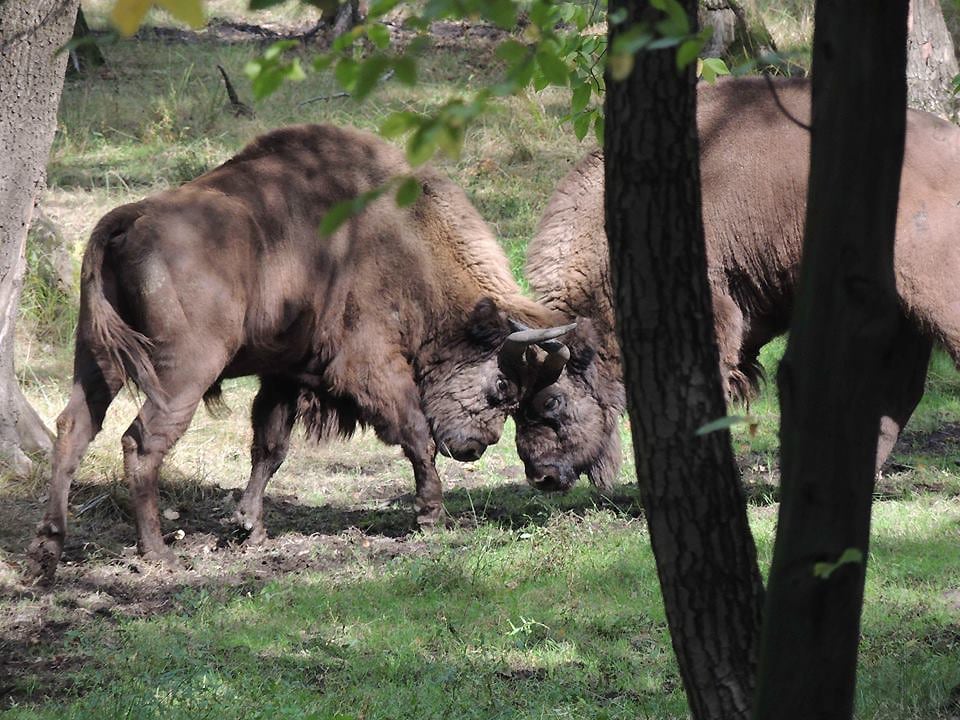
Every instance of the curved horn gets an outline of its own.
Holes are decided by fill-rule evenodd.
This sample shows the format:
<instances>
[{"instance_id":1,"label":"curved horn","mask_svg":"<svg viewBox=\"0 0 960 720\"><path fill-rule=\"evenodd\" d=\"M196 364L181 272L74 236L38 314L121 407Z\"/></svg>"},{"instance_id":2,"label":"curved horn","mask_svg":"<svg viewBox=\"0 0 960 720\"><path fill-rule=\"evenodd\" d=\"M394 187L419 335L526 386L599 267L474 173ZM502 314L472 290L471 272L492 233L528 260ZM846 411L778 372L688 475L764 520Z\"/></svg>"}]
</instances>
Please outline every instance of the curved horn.
<instances>
[{"instance_id":1,"label":"curved horn","mask_svg":"<svg viewBox=\"0 0 960 720\"><path fill-rule=\"evenodd\" d=\"M535 393L557 381L570 357L570 351L568 347L556 341L551 341L551 345L558 346L554 348L546 348L548 353L542 364L538 373L533 391Z\"/></svg>"},{"instance_id":2,"label":"curved horn","mask_svg":"<svg viewBox=\"0 0 960 720\"><path fill-rule=\"evenodd\" d=\"M532 329L510 320L512 326L522 328L510 334L504 342L499 354L499 364L505 374L515 379L522 378L524 364L524 354L527 347L534 344L545 344L571 331L576 327L576 323L551 328L537 329Z\"/></svg>"}]
</instances>

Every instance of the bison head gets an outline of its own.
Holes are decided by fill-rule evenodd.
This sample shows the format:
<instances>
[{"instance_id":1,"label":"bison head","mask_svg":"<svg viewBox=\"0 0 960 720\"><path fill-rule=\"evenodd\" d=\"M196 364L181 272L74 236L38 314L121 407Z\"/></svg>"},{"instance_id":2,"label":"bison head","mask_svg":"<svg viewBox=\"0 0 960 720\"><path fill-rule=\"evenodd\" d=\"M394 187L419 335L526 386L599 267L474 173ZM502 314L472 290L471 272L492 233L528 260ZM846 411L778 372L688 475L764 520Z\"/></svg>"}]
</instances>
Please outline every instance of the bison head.
<instances>
[{"instance_id":1,"label":"bison head","mask_svg":"<svg viewBox=\"0 0 960 720\"><path fill-rule=\"evenodd\" d=\"M535 358L530 358L532 380L526 388L515 415L517 451L524 464L528 483L543 491L566 491L572 487L582 473L586 473L593 485L604 490L610 489L620 469L619 417L624 407L623 387L613 362L597 352L598 338L589 320L580 320L577 329L564 340L565 345L541 343Z\"/></svg>"},{"instance_id":2,"label":"bison head","mask_svg":"<svg viewBox=\"0 0 960 720\"><path fill-rule=\"evenodd\" d=\"M520 361L526 348L538 342L546 342L572 329L573 325L556 328L517 331L492 299L484 298L477 303L465 325L434 354L428 366L421 368L420 382L422 402L439 452L460 461L478 460L488 446L499 441L506 416L516 410L525 378L526 366Z\"/></svg>"}]
</instances>

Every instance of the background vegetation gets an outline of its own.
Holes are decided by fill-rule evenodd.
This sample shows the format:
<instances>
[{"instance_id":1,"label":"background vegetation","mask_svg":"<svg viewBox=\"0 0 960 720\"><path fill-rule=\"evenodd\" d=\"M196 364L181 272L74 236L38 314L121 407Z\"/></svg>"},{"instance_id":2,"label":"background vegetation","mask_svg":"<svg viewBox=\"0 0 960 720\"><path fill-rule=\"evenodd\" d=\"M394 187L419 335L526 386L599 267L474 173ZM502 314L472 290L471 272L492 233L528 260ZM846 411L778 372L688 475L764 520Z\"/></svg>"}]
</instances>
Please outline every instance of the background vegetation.
<instances>
[{"instance_id":1,"label":"background vegetation","mask_svg":"<svg viewBox=\"0 0 960 720\"><path fill-rule=\"evenodd\" d=\"M439 460L452 527L422 535L412 532L412 474L399 452L367 436L320 449L299 440L269 488L268 526L275 538L258 551L236 548L222 523L249 471L247 414L256 382L239 379L225 389L231 415L217 420L201 412L166 464L162 490L167 530L184 530L182 572L166 574L141 565L127 548L135 538L120 466L119 435L137 412L134 398L124 395L111 407L106 426L81 465L73 497L73 527L59 584L49 595L20 586L6 575L0 610L0 701L10 717L622 718L682 718L685 712L628 457L618 490L603 498L584 486L561 498L538 495L524 485L510 433L473 466ZM285 86L247 118L233 116L216 65L223 65L247 103L252 99L242 69L263 42L233 23L252 19L236 0L216 0L210 29L198 35L174 30L161 13L133 40L103 46L110 65L89 77L67 80L43 209L66 238L75 264L91 228L103 213L121 203L184 182L225 160L257 133L293 122L335 122L373 129L390 110L426 109L498 71L488 31L454 22L437 27L416 89L385 81L364 104L332 96L332 82L320 74ZM960 469L960 376L940 351L933 360L927 393L879 486L864 621L858 716L865 718L947 718L960 716ZM560 122L570 101L555 87L537 96L509 98L471 130L460 159L441 161L495 229L520 277L525 244L555 183L586 150ZM69 390L77 290L51 282L52 253L32 250L19 330L18 367L28 396L51 426ZM755 434L740 426L733 439L748 488L762 567L767 565L777 510L777 404L772 382L749 411L759 419ZM40 514L43 476L29 484L0 480L0 553L16 563ZM812 29L812 7L798 0L769 0L763 14L779 46L804 64ZM313 26L315 15L290 2L254 19L269 30L287 34ZM107 2L84 4L91 25L103 28ZM783 346L775 342L762 354L771 375Z\"/></svg>"}]
</instances>

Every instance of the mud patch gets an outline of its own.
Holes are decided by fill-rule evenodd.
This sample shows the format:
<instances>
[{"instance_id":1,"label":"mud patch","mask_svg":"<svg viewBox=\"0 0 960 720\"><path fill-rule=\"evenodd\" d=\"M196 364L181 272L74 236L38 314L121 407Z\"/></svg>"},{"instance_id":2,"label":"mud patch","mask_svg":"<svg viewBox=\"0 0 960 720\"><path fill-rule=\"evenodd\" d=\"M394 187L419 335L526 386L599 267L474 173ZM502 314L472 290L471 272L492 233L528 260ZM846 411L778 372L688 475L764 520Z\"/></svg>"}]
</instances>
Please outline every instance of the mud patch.
<instances>
[{"instance_id":1,"label":"mud patch","mask_svg":"<svg viewBox=\"0 0 960 720\"><path fill-rule=\"evenodd\" d=\"M937 455L943 456L960 453L960 423L948 423L933 432L920 432L906 431L900 438L895 448L895 452L910 454Z\"/></svg>"}]
</instances>

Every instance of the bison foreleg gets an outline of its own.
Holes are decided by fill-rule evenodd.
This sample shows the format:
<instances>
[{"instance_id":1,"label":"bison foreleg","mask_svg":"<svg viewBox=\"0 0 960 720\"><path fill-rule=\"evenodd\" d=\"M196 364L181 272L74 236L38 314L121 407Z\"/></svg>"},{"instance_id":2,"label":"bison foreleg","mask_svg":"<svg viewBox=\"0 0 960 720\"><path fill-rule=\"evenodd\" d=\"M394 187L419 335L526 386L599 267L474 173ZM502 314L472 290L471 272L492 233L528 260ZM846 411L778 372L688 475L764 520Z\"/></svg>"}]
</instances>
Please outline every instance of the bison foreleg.
<instances>
[{"instance_id":1,"label":"bison foreleg","mask_svg":"<svg viewBox=\"0 0 960 720\"><path fill-rule=\"evenodd\" d=\"M277 377L262 377L260 389L253 403L252 412L253 440L251 448L251 475L233 519L240 528L248 534L245 543L249 545L257 545L263 542L267 536L262 518L264 490L268 482L284 461L289 447L290 437L295 420L299 388L294 384Z\"/></svg>"},{"instance_id":2,"label":"bison foreleg","mask_svg":"<svg viewBox=\"0 0 960 720\"><path fill-rule=\"evenodd\" d=\"M32 577L40 577L48 581L52 579L62 551L66 532L68 495L76 468L90 442L100 430L107 409L119 389L119 382L107 383L86 347L81 343L77 346L75 380L68 404L57 420L57 434L52 457L52 473L48 491L48 505L43 519L38 526L36 536L28 550L29 564L27 572Z\"/></svg>"}]
</instances>

